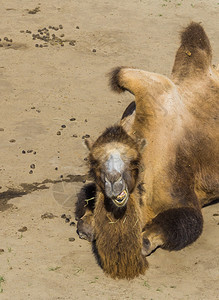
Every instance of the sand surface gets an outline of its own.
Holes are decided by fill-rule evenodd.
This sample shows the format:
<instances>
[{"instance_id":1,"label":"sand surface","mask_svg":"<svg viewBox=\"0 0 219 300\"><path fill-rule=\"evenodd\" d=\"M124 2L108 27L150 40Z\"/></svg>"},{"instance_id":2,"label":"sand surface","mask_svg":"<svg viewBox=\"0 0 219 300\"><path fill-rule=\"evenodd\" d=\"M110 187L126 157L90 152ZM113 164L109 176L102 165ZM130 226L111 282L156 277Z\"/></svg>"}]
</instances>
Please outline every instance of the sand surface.
<instances>
[{"instance_id":1,"label":"sand surface","mask_svg":"<svg viewBox=\"0 0 219 300\"><path fill-rule=\"evenodd\" d=\"M116 95L109 90L106 74L112 68L119 65L131 66L166 75L170 75L175 53L179 44L179 31L192 20L202 23L210 39L213 50L213 63L217 65L219 57L219 3L215 0L170 0L98 1L94 0L78 1L62 1L54 0L40 1L9 0L1 2L0 11L0 153L0 299L8 300L33 299L105 299L109 300L126 299L218 299L219 271L218 204L204 208L203 213L205 222L203 234L196 243L179 252L170 253L160 249L148 258L150 266L146 274L129 282L125 280L113 280L105 275L95 262L89 243L78 238L74 224L74 205L77 193L86 178L87 170L86 162L87 150L83 143L84 136L89 135L95 139L106 126L114 124L120 117L126 107L133 98L130 94ZM61 214L71 215L71 221L66 223Z\"/></svg>"}]
</instances>

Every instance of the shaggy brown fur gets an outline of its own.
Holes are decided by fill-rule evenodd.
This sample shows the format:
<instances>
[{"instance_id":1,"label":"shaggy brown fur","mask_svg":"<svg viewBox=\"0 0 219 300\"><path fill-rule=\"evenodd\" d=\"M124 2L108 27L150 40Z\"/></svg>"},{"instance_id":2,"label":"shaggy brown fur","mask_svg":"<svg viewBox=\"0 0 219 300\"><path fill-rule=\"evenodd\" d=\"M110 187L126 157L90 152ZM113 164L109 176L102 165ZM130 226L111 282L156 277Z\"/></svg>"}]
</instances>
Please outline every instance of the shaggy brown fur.
<instances>
[{"instance_id":1,"label":"shaggy brown fur","mask_svg":"<svg viewBox=\"0 0 219 300\"><path fill-rule=\"evenodd\" d=\"M78 230L82 232L87 224L90 226L88 232L92 231L92 237L95 247L96 256L103 270L114 278L132 278L144 273L147 266L145 257L158 247L169 250L179 250L195 241L201 235L203 224L201 207L217 198L219 193L218 155L219 145L219 137L217 120L219 92L219 74L211 65L212 52L208 38L203 28L198 23L192 23L181 33L181 45L176 54L171 80L164 76L136 69L121 67L117 68L111 72L111 88L117 92L130 91L135 97L135 103L130 104L123 115L120 126L115 126L105 131L90 148L90 158L91 172L96 184L94 210L86 210ZM128 199L122 207L115 200L125 188L128 194ZM146 145L140 142L147 139Z\"/></svg>"}]
</instances>

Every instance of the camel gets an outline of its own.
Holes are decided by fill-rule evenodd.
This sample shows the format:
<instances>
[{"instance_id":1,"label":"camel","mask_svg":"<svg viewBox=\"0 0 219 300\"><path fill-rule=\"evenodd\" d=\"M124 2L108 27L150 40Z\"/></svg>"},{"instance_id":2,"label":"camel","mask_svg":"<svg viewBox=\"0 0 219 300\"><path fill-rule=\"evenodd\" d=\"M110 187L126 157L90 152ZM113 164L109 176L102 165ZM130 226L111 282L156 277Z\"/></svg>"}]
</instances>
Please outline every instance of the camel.
<instances>
[{"instance_id":1,"label":"camel","mask_svg":"<svg viewBox=\"0 0 219 300\"><path fill-rule=\"evenodd\" d=\"M99 264L105 273L114 278L124 278L131 279L145 272L148 267L147 257L159 247L168 251L179 250L193 243L201 235L203 227L202 207L218 198L219 186L218 162L219 136L217 116L219 95L219 73L211 64L212 52L208 37L200 24L192 22L181 32L181 44L176 54L171 78L162 75L127 67L117 67L110 74L110 84L113 90L119 93L127 91L134 95L135 99L126 109L119 124L106 129L93 144L90 140L85 141L89 150L90 173L94 182L84 186L78 196L75 215L78 221L77 228L79 236L92 242L93 251Z\"/></svg>"}]
</instances>

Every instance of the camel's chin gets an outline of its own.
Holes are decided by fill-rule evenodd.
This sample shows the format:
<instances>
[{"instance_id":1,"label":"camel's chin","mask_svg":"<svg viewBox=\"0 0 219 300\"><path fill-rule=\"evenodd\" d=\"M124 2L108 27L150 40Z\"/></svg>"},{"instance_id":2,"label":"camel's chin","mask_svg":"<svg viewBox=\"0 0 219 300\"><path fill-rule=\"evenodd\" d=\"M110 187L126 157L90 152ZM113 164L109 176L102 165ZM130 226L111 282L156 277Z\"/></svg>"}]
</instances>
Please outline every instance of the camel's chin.
<instances>
[{"instance_id":1,"label":"camel's chin","mask_svg":"<svg viewBox=\"0 0 219 300\"><path fill-rule=\"evenodd\" d=\"M112 199L112 200L117 207L121 207L125 206L128 200L129 196L129 194L127 190L125 188L117 197Z\"/></svg>"}]
</instances>

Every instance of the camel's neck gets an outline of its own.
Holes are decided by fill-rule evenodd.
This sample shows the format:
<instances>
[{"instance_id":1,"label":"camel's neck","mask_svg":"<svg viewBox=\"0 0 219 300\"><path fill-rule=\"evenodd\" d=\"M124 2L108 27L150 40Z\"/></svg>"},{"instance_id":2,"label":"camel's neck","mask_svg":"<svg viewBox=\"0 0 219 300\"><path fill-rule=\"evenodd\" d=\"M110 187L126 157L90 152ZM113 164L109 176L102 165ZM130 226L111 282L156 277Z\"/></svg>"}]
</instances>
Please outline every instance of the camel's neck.
<instances>
[{"instance_id":1,"label":"camel's neck","mask_svg":"<svg viewBox=\"0 0 219 300\"><path fill-rule=\"evenodd\" d=\"M140 208L135 200L131 196L128 202L126 211L122 218L118 219L114 218L112 213L107 211L104 205L104 196L100 192L96 203L94 216L95 222L95 227L96 247L100 258L101 264L105 272L109 273L113 278L132 278L140 274L143 274L147 266L147 262L141 253L142 245L142 239L141 235L142 227L142 220Z\"/></svg>"}]
</instances>

